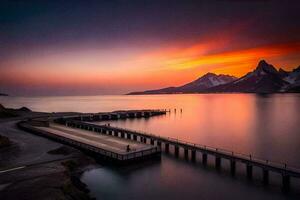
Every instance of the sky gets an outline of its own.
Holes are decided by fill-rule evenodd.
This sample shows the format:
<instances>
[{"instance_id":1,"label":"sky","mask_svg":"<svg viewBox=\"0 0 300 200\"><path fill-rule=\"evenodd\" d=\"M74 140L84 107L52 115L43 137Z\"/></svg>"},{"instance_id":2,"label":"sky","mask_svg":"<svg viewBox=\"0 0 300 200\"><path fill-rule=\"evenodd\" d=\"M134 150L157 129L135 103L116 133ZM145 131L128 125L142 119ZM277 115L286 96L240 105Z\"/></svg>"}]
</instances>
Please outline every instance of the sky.
<instances>
[{"instance_id":1,"label":"sky","mask_svg":"<svg viewBox=\"0 0 300 200\"><path fill-rule=\"evenodd\" d=\"M0 0L0 92L12 95L33 96L42 95L86 95L109 94L122 94L130 92L185 84L209 72L220 74L228 74L240 77L255 68L260 59L264 59L276 67L291 70L300 65L300 22L299 17L300 1L294 0L200 0L195 1L183 0L84 0L80 1L52 0L33 1L29 0Z\"/></svg>"}]
</instances>

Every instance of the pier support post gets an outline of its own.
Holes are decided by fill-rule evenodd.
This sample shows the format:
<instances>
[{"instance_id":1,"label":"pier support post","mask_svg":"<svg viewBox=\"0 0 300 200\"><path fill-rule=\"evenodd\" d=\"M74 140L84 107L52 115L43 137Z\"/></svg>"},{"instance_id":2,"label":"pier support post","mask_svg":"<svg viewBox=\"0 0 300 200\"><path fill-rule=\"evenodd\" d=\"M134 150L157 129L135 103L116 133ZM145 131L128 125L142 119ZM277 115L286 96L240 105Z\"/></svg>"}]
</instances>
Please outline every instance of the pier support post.
<instances>
[{"instance_id":1,"label":"pier support post","mask_svg":"<svg viewBox=\"0 0 300 200\"><path fill-rule=\"evenodd\" d=\"M249 164L248 163L246 167L247 171L247 177L248 179L252 179L253 166Z\"/></svg>"},{"instance_id":2,"label":"pier support post","mask_svg":"<svg viewBox=\"0 0 300 200\"><path fill-rule=\"evenodd\" d=\"M165 152L168 153L169 153L169 143L165 143Z\"/></svg>"},{"instance_id":3,"label":"pier support post","mask_svg":"<svg viewBox=\"0 0 300 200\"><path fill-rule=\"evenodd\" d=\"M185 159L188 159L188 149L186 147L184 150L184 155Z\"/></svg>"},{"instance_id":4,"label":"pier support post","mask_svg":"<svg viewBox=\"0 0 300 200\"><path fill-rule=\"evenodd\" d=\"M263 183L264 185L268 185L269 183L269 171L267 169L263 169Z\"/></svg>"},{"instance_id":5,"label":"pier support post","mask_svg":"<svg viewBox=\"0 0 300 200\"><path fill-rule=\"evenodd\" d=\"M235 160L231 160L230 163L230 167L231 175L234 176L235 176L236 168L236 164Z\"/></svg>"},{"instance_id":6,"label":"pier support post","mask_svg":"<svg viewBox=\"0 0 300 200\"><path fill-rule=\"evenodd\" d=\"M121 132L121 138L125 138L125 133L123 132Z\"/></svg>"},{"instance_id":7,"label":"pier support post","mask_svg":"<svg viewBox=\"0 0 300 200\"><path fill-rule=\"evenodd\" d=\"M128 133L126 134L126 138L131 140L131 135L132 134Z\"/></svg>"},{"instance_id":8,"label":"pier support post","mask_svg":"<svg viewBox=\"0 0 300 200\"><path fill-rule=\"evenodd\" d=\"M290 189L290 176L285 174L282 174L282 188L283 192L288 192Z\"/></svg>"},{"instance_id":9,"label":"pier support post","mask_svg":"<svg viewBox=\"0 0 300 200\"><path fill-rule=\"evenodd\" d=\"M220 170L221 166L221 157L217 156L215 158L215 165L217 170Z\"/></svg>"},{"instance_id":10,"label":"pier support post","mask_svg":"<svg viewBox=\"0 0 300 200\"><path fill-rule=\"evenodd\" d=\"M148 138L144 137L144 141L143 141L146 145L147 143L147 139Z\"/></svg>"},{"instance_id":11,"label":"pier support post","mask_svg":"<svg viewBox=\"0 0 300 200\"><path fill-rule=\"evenodd\" d=\"M202 162L205 166L207 163L207 155L208 154L204 153L202 155Z\"/></svg>"},{"instance_id":12,"label":"pier support post","mask_svg":"<svg viewBox=\"0 0 300 200\"><path fill-rule=\"evenodd\" d=\"M157 141L157 146L161 147L161 141Z\"/></svg>"},{"instance_id":13,"label":"pier support post","mask_svg":"<svg viewBox=\"0 0 300 200\"><path fill-rule=\"evenodd\" d=\"M194 163L196 160L196 150L192 150L191 153L191 159Z\"/></svg>"},{"instance_id":14,"label":"pier support post","mask_svg":"<svg viewBox=\"0 0 300 200\"><path fill-rule=\"evenodd\" d=\"M178 157L179 155L179 146L175 145L174 148L175 146L175 156Z\"/></svg>"},{"instance_id":15,"label":"pier support post","mask_svg":"<svg viewBox=\"0 0 300 200\"><path fill-rule=\"evenodd\" d=\"M137 135L133 135L133 140L137 141Z\"/></svg>"},{"instance_id":16,"label":"pier support post","mask_svg":"<svg viewBox=\"0 0 300 200\"><path fill-rule=\"evenodd\" d=\"M151 145L154 145L154 139L151 138L150 141Z\"/></svg>"}]
</instances>

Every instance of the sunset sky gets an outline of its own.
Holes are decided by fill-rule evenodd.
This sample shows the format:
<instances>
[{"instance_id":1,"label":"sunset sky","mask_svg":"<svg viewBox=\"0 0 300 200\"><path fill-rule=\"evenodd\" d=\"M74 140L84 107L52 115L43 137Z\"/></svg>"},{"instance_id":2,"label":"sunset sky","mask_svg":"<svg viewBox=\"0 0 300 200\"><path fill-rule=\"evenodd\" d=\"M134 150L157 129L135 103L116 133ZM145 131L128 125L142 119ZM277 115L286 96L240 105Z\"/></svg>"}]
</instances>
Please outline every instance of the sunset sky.
<instances>
[{"instance_id":1,"label":"sunset sky","mask_svg":"<svg viewBox=\"0 0 300 200\"><path fill-rule=\"evenodd\" d=\"M299 17L300 1L272 0L218 0L194 1L140 0L74 1L41 1L17 0L11 1L1 0L0 5L0 92L16 95L79 95L108 94L121 94L129 92L171 86L177 86L191 81L208 72L234 75L239 77L255 68L259 60L264 59L275 66L290 70L300 65L300 22Z\"/></svg>"}]
</instances>

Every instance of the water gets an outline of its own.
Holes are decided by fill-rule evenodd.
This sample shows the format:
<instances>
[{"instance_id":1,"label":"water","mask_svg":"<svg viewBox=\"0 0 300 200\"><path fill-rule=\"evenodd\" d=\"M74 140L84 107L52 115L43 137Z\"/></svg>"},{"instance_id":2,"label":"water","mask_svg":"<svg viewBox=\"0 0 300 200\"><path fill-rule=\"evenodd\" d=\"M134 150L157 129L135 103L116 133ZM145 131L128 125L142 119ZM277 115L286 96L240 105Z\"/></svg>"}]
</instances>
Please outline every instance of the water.
<instances>
[{"instance_id":1,"label":"water","mask_svg":"<svg viewBox=\"0 0 300 200\"><path fill-rule=\"evenodd\" d=\"M124 109L141 109L152 108L171 109L171 114L145 119L123 120L111 122L112 125L148 132L159 135L181 139L192 142L252 155L260 158L287 163L294 166L300 166L299 152L300 148L300 133L298 124L300 120L300 94L259 95L249 94L200 94L198 95L162 95L140 96L93 96L71 97L38 97L34 98L16 97L1 97L0 101L4 106L15 107L25 106L37 111L46 111L50 112L65 111L91 112L110 111ZM93 195L102 199L180 199L184 198L193 199L241 198L248 199L274 199L299 198L299 180L292 180L293 192L290 196L283 195L280 191L280 176L271 174L271 186L267 188L261 187L259 180L250 183L245 180L245 170L243 165L237 166L238 173L237 178L231 178L228 172L228 162L222 162L223 171L219 173L209 168L204 168L199 164L194 165L183 160L163 155L161 162L148 163L136 166L117 168L104 166L85 172L81 179L87 183ZM255 169L254 178L261 180L261 171Z\"/></svg>"}]
</instances>

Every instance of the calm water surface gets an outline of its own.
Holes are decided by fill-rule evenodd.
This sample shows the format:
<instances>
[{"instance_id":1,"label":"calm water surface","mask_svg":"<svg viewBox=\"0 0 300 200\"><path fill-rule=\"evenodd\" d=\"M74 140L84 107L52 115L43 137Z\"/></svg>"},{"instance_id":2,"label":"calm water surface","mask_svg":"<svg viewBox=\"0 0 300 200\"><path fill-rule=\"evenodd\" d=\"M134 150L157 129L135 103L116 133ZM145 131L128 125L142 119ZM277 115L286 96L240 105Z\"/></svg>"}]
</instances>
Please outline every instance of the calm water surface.
<instances>
[{"instance_id":1,"label":"calm water surface","mask_svg":"<svg viewBox=\"0 0 300 200\"><path fill-rule=\"evenodd\" d=\"M123 120L110 122L112 126L124 127L170 137L181 139L192 142L239 152L270 160L285 162L291 165L300 166L300 133L299 129L300 115L300 95L296 94L274 95L265 96L249 94L209 94L205 95L162 95L140 96L93 96L71 97L37 97L33 98L17 97L0 97L0 103L9 107L26 106L33 110L54 112L63 111L94 112L119 110L124 109L143 109L150 108L171 109L171 113L164 116L155 117L148 119ZM226 172L229 163L223 162L224 170L220 174L209 168L204 168L198 164L194 165L183 160L164 155L160 162L149 163L131 167L113 168L106 166L88 171L83 174L82 180L87 183L91 190L92 194L100 199L167 199L171 198L176 199L190 198L195 199L241 198L248 199L275 199L298 198L300 187L297 180L292 181L294 189L292 196L287 196L280 193L280 177L271 174L271 182L273 186L267 188L259 187L259 180L250 183L244 180L245 170L243 165L237 166L240 173L236 178L231 178ZM253 172L256 179L261 179L261 172L257 170Z\"/></svg>"}]
</instances>

